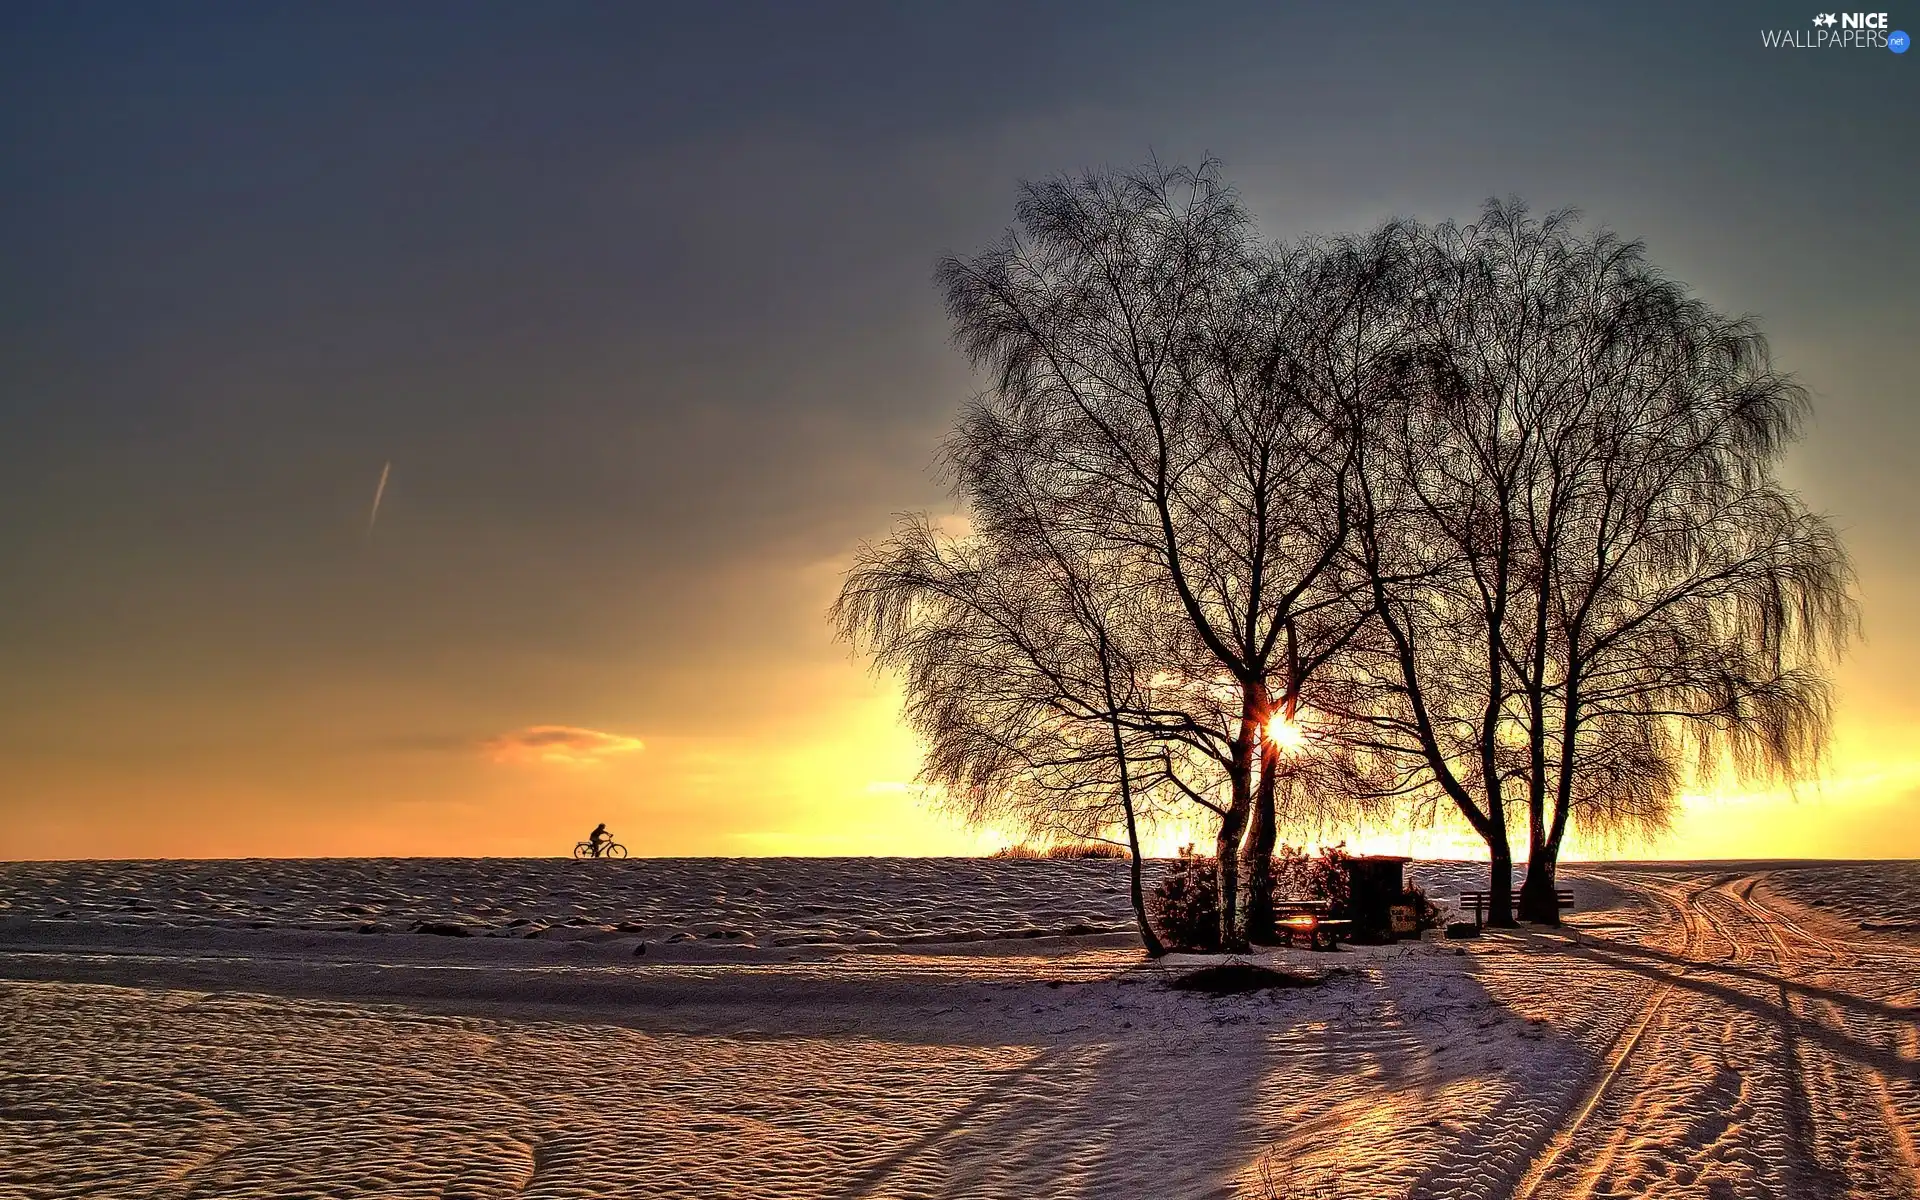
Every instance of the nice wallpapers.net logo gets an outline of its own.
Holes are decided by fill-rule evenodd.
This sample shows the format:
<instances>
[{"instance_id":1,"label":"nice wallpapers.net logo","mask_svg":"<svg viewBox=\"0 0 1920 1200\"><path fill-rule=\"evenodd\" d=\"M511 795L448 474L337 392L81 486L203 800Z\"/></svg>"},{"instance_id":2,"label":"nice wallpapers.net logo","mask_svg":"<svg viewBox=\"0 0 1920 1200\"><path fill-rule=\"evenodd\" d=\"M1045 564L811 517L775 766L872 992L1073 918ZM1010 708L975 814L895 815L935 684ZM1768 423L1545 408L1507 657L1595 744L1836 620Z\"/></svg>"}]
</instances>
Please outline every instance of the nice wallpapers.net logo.
<instances>
[{"instance_id":1,"label":"nice wallpapers.net logo","mask_svg":"<svg viewBox=\"0 0 1920 1200\"><path fill-rule=\"evenodd\" d=\"M1904 54L1910 46L1910 37L1905 31L1891 28L1888 13L1853 12L1849 13L1817 13L1811 20L1811 28L1771 29L1762 31L1763 47L1785 49L1887 49L1896 54Z\"/></svg>"}]
</instances>

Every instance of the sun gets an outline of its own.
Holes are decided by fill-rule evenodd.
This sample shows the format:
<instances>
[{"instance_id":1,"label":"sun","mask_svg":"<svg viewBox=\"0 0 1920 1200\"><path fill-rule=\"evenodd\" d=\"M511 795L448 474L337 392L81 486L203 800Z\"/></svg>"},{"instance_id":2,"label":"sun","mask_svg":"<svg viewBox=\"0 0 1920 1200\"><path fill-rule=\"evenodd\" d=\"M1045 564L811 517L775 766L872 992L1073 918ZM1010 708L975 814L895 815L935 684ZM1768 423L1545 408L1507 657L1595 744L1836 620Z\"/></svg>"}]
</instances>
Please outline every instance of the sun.
<instances>
[{"instance_id":1,"label":"sun","mask_svg":"<svg viewBox=\"0 0 1920 1200\"><path fill-rule=\"evenodd\" d=\"M1306 735L1302 727L1283 713L1276 713L1267 723L1265 731L1267 740L1284 754L1296 752L1306 745Z\"/></svg>"}]
</instances>

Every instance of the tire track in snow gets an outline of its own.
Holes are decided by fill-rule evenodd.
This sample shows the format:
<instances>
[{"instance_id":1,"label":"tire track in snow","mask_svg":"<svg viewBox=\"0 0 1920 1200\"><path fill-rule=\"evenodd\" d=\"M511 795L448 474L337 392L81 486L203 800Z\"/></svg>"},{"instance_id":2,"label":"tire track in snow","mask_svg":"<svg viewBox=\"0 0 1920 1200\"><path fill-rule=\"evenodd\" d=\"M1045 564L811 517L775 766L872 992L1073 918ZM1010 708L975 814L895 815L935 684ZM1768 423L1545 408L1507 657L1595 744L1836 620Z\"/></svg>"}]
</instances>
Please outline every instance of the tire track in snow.
<instances>
[{"instance_id":1,"label":"tire track in snow","mask_svg":"<svg viewBox=\"0 0 1920 1200\"><path fill-rule=\"evenodd\" d=\"M1832 1124L1845 1149L1851 1150L1843 1171L1830 1168L1847 1184L1858 1184L1871 1175L1878 1195L1920 1197L1920 1168L1912 1138L1899 1118L1884 1071L1857 1062L1849 1063L1833 1050L1817 1047L1811 1053L1821 1067L1816 1077L1828 1085L1822 1097L1843 1116ZM1814 933L1785 915L1751 899L1760 877L1746 878L1735 895L1774 947L1781 969L1780 998L1789 1032L1801 1023L1785 980L1791 958L1802 971L1846 965L1847 959L1836 940ZM1802 1002L1809 1011L1807 1023L1840 1037L1857 1038L1853 1023L1833 1000L1802 996ZM1897 1163L1886 1162L1875 1153L1873 1147L1892 1145ZM1846 1102L1859 1093L1871 1100L1871 1106L1856 1106ZM1794 932L1800 948L1791 947L1781 928ZM1807 963L1812 955L1819 955L1819 963ZM1818 1019L1821 1012L1832 1020Z\"/></svg>"},{"instance_id":2,"label":"tire track in snow","mask_svg":"<svg viewBox=\"0 0 1920 1200\"><path fill-rule=\"evenodd\" d=\"M1864 963L1852 944L1814 932L1753 899L1757 878L1724 877L1672 883L1648 877L1611 879L1671 906L1684 937L1669 980L1657 986L1639 1016L1605 1057L1583 1101L1530 1165L1513 1194L1521 1199L1637 1195L1653 1190L1692 1193L1705 1183L1715 1196L1786 1194L1795 1197L1920 1197L1913 1135L1905 1129L1886 1066L1860 1054L1907 1058L1875 1019L1844 999L1850 989L1821 987L1811 974L1859 969ZM1761 1144L1770 1126L1781 1143L1780 1161L1771 1165ZM1885 947L1858 946L1878 966ZM1861 1048L1858 1055L1834 1039L1846 1039ZM1769 1184L1765 1167L1785 1171Z\"/></svg>"},{"instance_id":3,"label":"tire track in snow","mask_svg":"<svg viewBox=\"0 0 1920 1200\"><path fill-rule=\"evenodd\" d=\"M1658 985L1644 1005L1641 1013L1610 1049L1585 1094L1570 1117L1526 1168L1514 1193L1517 1200L1533 1200L1556 1168L1579 1143L1597 1108L1609 1094L1651 1024L1661 1012L1675 985L1671 981ZM1639 888L1663 899L1679 918L1683 933L1680 955L1691 958L1701 941L1700 932L1684 899L1675 897L1670 890L1656 886ZM1598 1160L1601 1170L1610 1159L1618 1138L1607 1144ZM1608 880L1618 885L1626 881Z\"/></svg>"}]
</instances>

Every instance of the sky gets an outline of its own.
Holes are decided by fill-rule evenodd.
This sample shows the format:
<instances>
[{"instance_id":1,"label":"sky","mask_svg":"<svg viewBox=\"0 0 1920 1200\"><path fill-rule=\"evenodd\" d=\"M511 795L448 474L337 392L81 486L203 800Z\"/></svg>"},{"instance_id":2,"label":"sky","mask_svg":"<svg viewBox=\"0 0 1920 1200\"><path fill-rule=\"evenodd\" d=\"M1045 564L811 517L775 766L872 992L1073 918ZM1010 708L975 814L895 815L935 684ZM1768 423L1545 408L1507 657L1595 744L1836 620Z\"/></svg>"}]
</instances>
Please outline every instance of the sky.
<instances>
[{"instance_id":1,"label":"sky","mask_svg":"<svg viewBox=\"0 0 1920 1200\"><path fill-rule=\"evenodd\" d=\"M1082 168L1217 156L1270 237L1361 228L1393 216L1469 219L1488 195L1518 195L1645 240L1654 260L1725 310L1755 313L1818 407L1787 477L1843 530L1858 567L1866 637L1836 672L1841 713L1831 763L1797 788L1723 782L1638 857L1920 856L1920 508L1916 209L1920 53L1763 48L1762 29L1813 30L1809 7L1765 1L1722 5L433 4L9 4L0 9L0 858L560 853L600 820L640 855L963 854L996 848L1007 834L953 824L912 787L919 753L897 720L898 690L832 641L824 613L855 548L908 510L952 510L932 467L936 440L979 383L950 344L931 270L939 255L981 248L1009 224L1018 181ZM1351 830L1356 844L1437 853L1471 848L1445 831ZM1920 30L1920 6L1889 21Z\"/></svg>"}]
</instances>

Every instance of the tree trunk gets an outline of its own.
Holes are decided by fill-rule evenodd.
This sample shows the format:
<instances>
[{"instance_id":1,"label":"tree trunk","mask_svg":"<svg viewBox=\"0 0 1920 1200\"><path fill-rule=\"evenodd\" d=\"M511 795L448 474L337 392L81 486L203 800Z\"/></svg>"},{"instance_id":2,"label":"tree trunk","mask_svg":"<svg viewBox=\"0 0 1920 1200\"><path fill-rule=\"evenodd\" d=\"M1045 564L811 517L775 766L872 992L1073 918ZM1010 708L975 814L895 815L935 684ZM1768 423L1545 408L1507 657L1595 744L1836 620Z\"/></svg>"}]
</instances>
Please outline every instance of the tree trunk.
<instances>
[{"instance_id":1,"label":"tree trunk","mask_svg":"<svg viewBox=\"0 0 1920 1200\"><path fill-rule=\"evenodd\" d=\"M1559 925L1559 913L1556 894L1557 848L1551 849L1543 842L1537 829L1530 838L1529 856L1520 898L1520 916L1522 920L1541 924Z\"/></svg>"},{"instance_id":2,"label":"tree trunk","mask_svg":"<svg viewBox=\"0 0 1920 1200\"><path fill-rule=\"evenodd\" d=\"M1557 882L1557 861L1569 818L1580 725L1582 665L1577 658L1569 669L1560 736L1560 753L1550 828L1542 830L1543 821L1537 807L1532 822L1528 868L1522 891L1522 914L1525 919L1556 926L1560 923L1558 902L1555 897Z\"/></svg>"},{"instance_id":3,"label":"tree trunk","mask_svg":"<svg viewBox=\"0 0 1920 1200\"><path fill-rule=\"evenodd\" d=\"M1159 958L1168 951L1149 921L1145 905L1142 876L1143 860L1131 783L1131 776L1124 743L1116 721L1113 726L1120 777L1123 805L1130 855L1130 898L1143 943L1150 957Z\"/></svg>"},{"instance_id":4,"label":"tree trunk","mask_svg":"<svg viewBox=\"0 0 1920 1200\"><path fill-rule=\"evenodd\" d=\"M1130 874L1130 889L1132 905L1144 946L1150 957L1157 958L1167 954L1167 948L1151 925L1145 907L1142 875L1143 867L1140 845L1130 813L1128 823L1131 855Z\"/></svg>"},{"instance_id":5,"label":"tree trunk","mask_svg":"<svg viewBox=\"0 0 1920 1200\"><path fill-rule=\"evenodd\" d=\"M1491 926L1515 927L1512 904L1512 864L1511 851L1506 843L1504 822L1498 826L1501 836L1489 845L1491 855L1489 889L1490 909L1486 923Z\"/></svg>"},{"instance_id":6,"label":"tree trunk","mask_svg":"<svg viewBox=\"0 0 1920 1200\"><path fill-rule=\"evenodd\" d=\"M1536 702L1533 706L1530 723L1531 769L1528 784L1528 859L1519 902L1519 918L1524 921L1553 925L1558 925L1558 909L1554 897L1554 857L1547 849L1544 732L1544 706Z\"/></svg>"},{"instance_id":7,"label":"tree trunk","mask_svg":"<svg viewBox=\"0 0 1920 1200\"><path fill-rule=\"evenodd\" d=\"M1253 688L1243 688L1243 709L1240 725L1233 749L1233 760L1230 770L1231 798L1227 812L1223 815L1216 841L1216 858L1221 950L1245 949L1245 940L1238 921L1239 885L1239 847L1252 805L1252 778L1255 747L1259 739L1260 704Z\"/></svg>"},{"instance_id":8,"label":"tree trunk","mask_svg":"<svg viewBox=\"0 0 1920 1200\"><path fill-rule=\"evenodd\" d=\"M1545 815L1536 790L1530 808L1528 861L1519 900L1519 915L1521 920L1539 924L1558 925L1558 907L1555 895L1557 845L1549 848L1548 832L1544 827Z\"/></svg>"},{"instance_id":9,"label":"tree trunk","mask_svg":"<svg viewBox=\"0 0 1920 1200\"><path fill-rule=\"evenodd\" d=\"M1256 691L1261 774L1243 854L1245 880L1242 927L1248 941L1272 942L1274 935L1273 912L1273 852L1277 838L1276 795L1281 773L1281 753L1266 727L1278 707L1290 723L1296 715L1301 672L1296 631L1291 618L1285 623L1287 680L1281 706L1276 706L1271 691L1263 682Z\"/></svg>"},{"instance_id":10,"label":"tree trunk","mask_svg":"<svg viewBox=\"0 0 1920 1200\"><path fill-rule=\"evenodd\" d=\"M1219 940L1221 949L1230 950L1245 948L1237 920L1239 881L1238 851L1242 833L1246 824L1251 802L1246 774L1236 769L1232 782L1232 798L1227 812L1223 815L1216 842L1216 874L1219 910Z\"/></svg>"},{"instance_id":11,"label":"tree trunk","mask_svg":"<svg viewBox=\"0 0 1920 1200\"><path fill-rule=\"evenodd\" d=\"M1536 828L1530 836L1530 850L1527 874L1523 884L1521 902L1523 919L1557 926L1560 922L1557 898L1557 864L1568 822L1570 799L1570 763L1562 763L1562 782L1554 801L1551 827L1543 833Z\"/></svg>"},{"instance_id":12,"label":"tree trunk","mask_svg":"<svg viewBox=\"0 0 1920 1200\"><path fill-rule=\"evenodd\" d=\"M1241 929L1249 942L1271 942L1273 935L1273 855L1277 834L1275 805L1280 765L1278 748L1268 739L1263 739L1260 778L1243 847L1242 861L1243 887Z\"/></svg>"}]
</instances>

